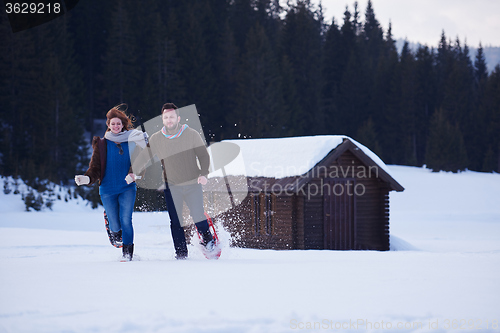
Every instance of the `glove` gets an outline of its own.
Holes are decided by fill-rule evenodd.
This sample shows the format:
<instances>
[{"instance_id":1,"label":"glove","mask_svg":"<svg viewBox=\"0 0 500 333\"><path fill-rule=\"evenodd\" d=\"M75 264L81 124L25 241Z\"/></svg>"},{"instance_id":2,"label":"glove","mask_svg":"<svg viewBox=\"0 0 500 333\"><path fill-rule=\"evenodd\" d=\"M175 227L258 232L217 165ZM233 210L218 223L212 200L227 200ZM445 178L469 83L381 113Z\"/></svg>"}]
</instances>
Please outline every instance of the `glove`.
<instances>
[{"instance_id":1,"label":"glove","mask_svg":"<svg viewBox=\"0 0 500 333\"><path fill-rule=\"evenodd\" d=\"M90 182L90 178L88 176L82 175L76 175L75 178L75 182L78 186L85 185L89 184Z\"/></svg>"},{"instance_id":2,"label":"glove","mask_svg":"<svg viewBox=\"0 0 500 333\"><path fill-rule=\"evenodd\" d=\"M129 184L135 181L136 180L143 178L140 176L136 176L135 174L131 173L132 174L128 174L125 178L125 182L126 180L127 184Z\"/></svg>"}]
</instances>

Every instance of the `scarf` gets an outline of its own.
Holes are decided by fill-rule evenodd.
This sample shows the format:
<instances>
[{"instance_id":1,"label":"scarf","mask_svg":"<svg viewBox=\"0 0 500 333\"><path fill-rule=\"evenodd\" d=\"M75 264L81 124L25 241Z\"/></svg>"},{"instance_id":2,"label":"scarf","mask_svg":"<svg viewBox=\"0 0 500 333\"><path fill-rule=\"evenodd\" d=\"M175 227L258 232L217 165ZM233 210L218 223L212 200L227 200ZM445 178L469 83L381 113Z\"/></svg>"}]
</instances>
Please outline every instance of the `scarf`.
<instances>
[{"instance_id":1,"label":"scarf","mask_svg":"<svg viewBox=\"0 0 500 333\"><path fill-rule=\"evenodd\" d=\"M120 143L127 142L133 142L140 146L141 148L145 148L146 144L144 138L144 133L135 129L131 130L125 131L115 134L110 131L106 132L104 136L104 138L111 141Z\"/></svg>"},{"instance_id":2,"label":"scarf","mask_svg":"<svg viewBox=\"0 0 500 333\"><path fill-rule=\"evenodd\" d=\"M161 131L164 136L168 139L172 139L180 137L181 135L188 126L187 124L183 124L180 128L178 132L175 134L170 135L167 131L165 126L163 127Z\"/></svg>"}]
</instances>

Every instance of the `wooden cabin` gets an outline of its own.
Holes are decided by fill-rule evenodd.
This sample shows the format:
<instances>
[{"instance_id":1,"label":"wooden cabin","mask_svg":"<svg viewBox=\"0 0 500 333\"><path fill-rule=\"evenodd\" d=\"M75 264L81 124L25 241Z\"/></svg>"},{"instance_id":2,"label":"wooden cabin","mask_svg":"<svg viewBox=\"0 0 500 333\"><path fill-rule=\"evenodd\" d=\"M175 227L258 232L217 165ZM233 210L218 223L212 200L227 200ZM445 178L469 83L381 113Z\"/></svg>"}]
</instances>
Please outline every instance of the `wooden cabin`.
<instances>
[{"instance_id":1,"label":"wooden cabin","mask_svg":"<svg viewBox=\"0 0 500 333\"><path fill-rule=\"evenodd\" d=\"M238 203L216 217L232 235L234 246L263 249L319 249L342 250L389 250L389 192L405 190L391 175L387 166L369 149L347 136L314 136L274 139L228 140L240 147L245 167L238 172L231 171L223 177L211 177L204 194L210 197L211 206L216 207L218 194L227 193L230 184L243 184L248 190Z\"/></svg>"}]
</instances>

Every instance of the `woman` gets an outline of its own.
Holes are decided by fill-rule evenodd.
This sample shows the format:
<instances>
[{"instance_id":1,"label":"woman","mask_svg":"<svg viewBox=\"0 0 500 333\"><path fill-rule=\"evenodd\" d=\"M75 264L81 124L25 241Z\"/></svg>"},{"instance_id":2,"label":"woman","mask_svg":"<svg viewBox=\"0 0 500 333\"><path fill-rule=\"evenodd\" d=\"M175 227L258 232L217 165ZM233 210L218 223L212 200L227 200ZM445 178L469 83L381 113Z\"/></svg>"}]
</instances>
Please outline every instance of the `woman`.
<instances>
[{"instance_id":1,"label":"woman","mask_svg":"<svg viewBox=\"0 0 500 333\"><path fill-rule=\"evenodd\" d=\"M123 246L123 261L131 261L133 257L134 245L133 241L134 235L132 223L132 216L136 195L135 175L132 174L130 152L134 152L137 145L144 149L145 145L143 133L133 129L131 121L124 112L120 110L124 106L126 111L126 104L121 104L109 110L106 116L107 131L105 133L104 138L94 137L92 142L93 152L88 170L82 175L75 175L75 181L77 185L91 185L99 181L99 193L108 218L112 235L117 239L121 231Z\"/></svg>"}]
</instances>

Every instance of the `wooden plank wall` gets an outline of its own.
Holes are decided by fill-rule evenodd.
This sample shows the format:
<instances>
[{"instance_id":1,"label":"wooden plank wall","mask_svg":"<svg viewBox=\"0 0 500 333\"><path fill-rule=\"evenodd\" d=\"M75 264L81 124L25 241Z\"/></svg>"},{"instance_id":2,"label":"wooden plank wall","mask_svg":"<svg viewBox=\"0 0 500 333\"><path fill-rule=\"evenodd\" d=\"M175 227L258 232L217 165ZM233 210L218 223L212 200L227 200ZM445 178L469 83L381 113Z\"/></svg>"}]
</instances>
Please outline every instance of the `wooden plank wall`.
<instances>
[{"instance_id":1,"label":"wooden plank wall","mask_svg":"<svg viewBox=\"0 0 500 333\"><path fill-rule=\"evenodd\" d=\"M293 249L305 249L304 218L304 197L302 196L294 195L292 203L293 207L292 223L293 229L292 228L293 238Z\"/></svg>"},{"instance_id":2,"label":"wooden plank wall","mask_svg":"<svg viewBox=\"0 0 500 333\"><path fill-rule=\"evenodd\" d=\"M355 172L356 183L358 186L358 192L363 194L356 196L356 249L363 250L383 250L388 249L388 237L383 236L388 233L389 221L385 214L386 205L388 205L388 189L386 184L376 177L376 173L373 169L370 177L367 167L348 150L337 160L338 165L343 167L354 166L356 170L361 170L357 167L362 167L366 168L366 177L361 177ZM362 188L364 193L360 192Z\"/></svg>"},{"instance_id":3,"label":"wooden plank wall","mask_svg":"<svg viewBox=\"0 0 500 333\"><path fill-rule=\"evenodd\" d=\"M323 170L327 172L320 173L317 178L313 179L310 183L320 186L326 182L321 183L321 177L328 177L332 166L347 173L346 178L354 177L356 181L357 189L360 195L356 195L355 203L356 209L355 213L356 217L356 236L355 243L352 249L363 250L387 250L389 247L388 238L389 227L388 194L388 186L377 177L376 170L372 169L372 174L370 175L368 167L366 166L348 150L327 168ZM304 249L324 249L323 197L319 195L304 198ZM365 168L365 174L361 173L361 168ZM354 187L350 189L354 194ZM354 175L352 172L354 167Z\"/></svg>"},{"instance_id":4,"label":"wooden plank wall","mask_svg":"<svg viewBox=\"0 0 500 333\"><path fill-rule=\"evenodd\" d=\"M255 194L251 193L236 208L218 216L217 218L231 234L233 239L233 245L239 247L263 249L295 249L293 231L293 206L294 196L273 196L273 203L272 207L273 215L271 228L266 228L266 216L263 209L259 209L255 210L255 202L260 203L260 207L267 207L264 203L266 197L264 193ZM258 215L257 220L255 215L256 211Z\"/></svg>"},{"instance_id":5,"label":"wooden plank wall","mask_svg":"<svg viewBox=\"0 0 500 333\"><path fill-rule=\"evenodd\" d=\"M321 187L321 180L317 178L310 181L307 185L311 184L311 187L306 186L304 190L306 194L304 198L304 249L323 249L324 245L323 201L323 197L320 190L316 195L316 189Z\"/></svg>"}]
</instances>

